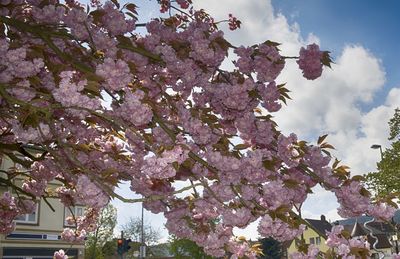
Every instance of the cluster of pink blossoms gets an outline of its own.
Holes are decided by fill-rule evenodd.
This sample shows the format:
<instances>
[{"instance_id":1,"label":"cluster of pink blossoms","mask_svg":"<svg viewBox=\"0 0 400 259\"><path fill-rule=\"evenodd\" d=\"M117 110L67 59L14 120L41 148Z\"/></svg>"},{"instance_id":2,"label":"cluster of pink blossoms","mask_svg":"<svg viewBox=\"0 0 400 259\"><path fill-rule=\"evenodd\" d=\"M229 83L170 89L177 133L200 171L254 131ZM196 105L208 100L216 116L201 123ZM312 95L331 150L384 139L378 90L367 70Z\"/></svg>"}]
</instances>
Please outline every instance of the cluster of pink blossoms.
<instances>
[{"instance_id":1,"label":"cluster of pink blossoms","mask_svg":"<svg viewBox=\"0 0 400 259\"><path fill-rule=\"evenodd\" d=\"M66 11L66 9L62 6L48 5L41 8L34 6L33 7L31 13L35 20L41 23L57 23L62 20Z\"/></svg>"},{"instance_id":2,"label":"cluster of pink blossoms","mask_svg":"<svg viewBox=\"0 0 400 259\"><path fill-rule=\"evenodd\" d=\"M296 252L290 255L290 258L293 259L313 259L318 258L319 252L320 252L318 247L315 245L310 245L308 248L308 252L309 253L305 254L301 252Z\"/></svg>"},{"instance_id":3,"label":"cluster of pink blossoms","mask_svg":"<svg viewBox=\"0 0 400 259\"><path fill-rule=\"evenodd\" d=\"M68 259L68 257L65 253L64 250L58 250L60 251L56 251L54 254L54 259Z\"/></svg>"},{"instance_id":4,"label":"cluster of pink blossoms","mask_svg":"<svg viewBox=\"0 0 400 259\"><path fill-rule=\"evenodd\" d=\"M10 233L14 230L15 226L15 222L13 221L17 215L28 213L32 213L34 211L36 204L30 200L12 197L9 192L4 192L0 200L0 233L4 233L6 234Z\"/></svg>"},{"instance_id":5,"label":"cluster of pink blossoms","mask_svg":"<svg viewBox=\"0 0 400 259\"><path fill-rule=\"evenodd\" d=\"M106 89L113 91L117 91L122 89L128 85L132 81L132 76L130 73L129 67L125 61L121 60L114 61L114 60L110 58L106 58L103 63L98 65L96 69L96 73L100 76L105 78L106 85Z\"/></svg>"},{"instance_id":6,"label":"cluster of pink blossoms","mask_svg":"<svg viewBox=\"0 0 400 259\"><path fill-rule=\"evenodd\" d=\"M293 228L288 224L279 219L273 219L268 215L267 215L262 218L258 227L258 232L263 236L267 237L271 237L281 242L291 240L300 235L305 229L305 225L300 225L299 229Z\"/></svg>"},{"instance_id":7,"label":"cluster of pink blossoms","mask_svg":"<svg viewBox=\"0 0 400 259\"><path fill-rule=\"evenodd\" d=\"M87 236L88 232L91 232L95 230L97 226L97 217L98 219L100 209L95 207L93 208L87 208L83 216L72 215L72 216L66 218L67 223L75 228L65 228L61 234L62 239L68 241L72 243L83 243Z\"/></svg>"},{"instance_id":8,"label":"cluster of pink blossoms","mask_svg":"<svg viewBox=\"0 0 400 259\"><path fill-rule=\"evenodd\" d=\"M53 95L56 101L63 105L65 107L81 107L86 109L95 110L100 107L100 103L98 99L91 98L84 94L82 92L87 84L87 80L82 80L74 83L74 71L64 71L59 74L61 80L58 88L53 91ZM71 109L70 112L78 115L84 117L87 112L78 111L74 109Z\"/></svg>"},{"instance_id":9,"label":"cluster of pink blossoms","mask_svg":"<svg viewBox=\"0 0 400 259\"><path fill-rule=\"evenodd\" d=\"M278 49L274 42L266 42L255 47L246 47L241 46L233 51L240 57L235 63L236 66L245 73L250 73L255 72L257 75L257 79L262 82L270 82L274 81L281 72L285 65L285 60L279 53Z\"/></svg>"},{"instance_id":10,"label":"cluster of pink blossoms","mask_svg":"<svg viewBox=\"0 0 400 259\"><path fill-rule=\"evenodd\" d=\"M299 60L296 62L298 63L300 68L303 72L303 76L309 80L313 80L321 76L322 72L322 64L321 62L323 57L323 53L324 52L320 51L319 46L315 44L307 45L307 49L301 47Z\"/></svg>"},{"instance_id":11,"label":"cluster of pink blossoms","mask_svg":"<svg viewBox=\"0 0 400 259\"><path fill-rule=\"evenodd\" d=\"M20 195L46 198L48 183L57 180L62 184L56 192L64 206L87 205L85 215L68 219L75 228L66 228L62 234L63 239L73 242L82 242L88 232L93 230L100 210L114 197L119 181L130 181L132 191L145 197L144 207L154 213L163 213L167 219L166 227L175 237L192 239L209 254L218 257L231 253L233 258L255 258L259 251L246 242L233 236L233 228L246 228L251 223L259 220L258 230L261 235L282 241L291 240L301 234L304 228L296 214L298 205L305 201L312 188L318 184L335 193L340 204L339 212L345 216L356 216L367 213L385 221L393 215L394 208L383 202L373 202L360 183L332 167L323 143L312 145L299 140L295 134L283 134L271 115L279 111L289 92L277 79L288 60L271 40L251 47L233 47L217 27L218 23L203 10L193 10L190 0L159 1L163 13L170 11L171 17L152 20L146 24L147 33L137 34L135 5L119 5L118 1L91 1L93 10L76 1L20 1L0 1L0 24L0 57L0 100L0 153L5 154L27 172L19 175L13 168L6 171L5 181ZM298 63L306 79L315 79L321 75L323 65L330 58L314 44L301 49ZM7 193L0 200L0 232L9 233L14 229L13 219L34 204L29 200L18 200ZM224 71L221 67L232 49L237 56L234 71ZM331 243L338 249L340 255L352 256L342 242L332 234ZM311 246L308 253L298 253L296 258L313 258L319 252ZM228 22L231 29L239 28L240 22L230 14ZM23 185L17 186L10 180L15 177L23 177ZM57 251L55 258L66 258L64 251ZM34 156L27 151L27 147L35 150ZM186 11L174 13L179 7Z\"/></svg>"},{"instance_id":12,"label":"cluster of pink blossoms","mask_svg":"<svg viewBox=\"0 0 400 259\"><path fill-rule=\"evenodd\" d=\"M188 150L186 150L180 146L176 146L173 150L164 151L161 157L149 157L141 169L144 175L146 175L151 178L160 179L164 179L173 177L176 175L176 171L173 165L174 163L181 164L188 158Z\"/></svg>"},{"instance_id":13,"label":"cluster of pink blossoms","mask_svg":"<svg viewBox=\"0 0 400 259\"><path fill-rule=\"evenodd\" d=\"M135 28L135 24L136 20L132 19L127 20L124 14L119 11L112 2L107 1L104 5L102 10L103 10L105 14L103 15L102 19L102 23L103 25L112 36L121 35L125 33L133 31Z\"/></svg>"},{"instance_id":14,"label":"cluster of pink blossoms","mask_svg":"<svg viewBox=\"0 0 400 259\"><path fill-rule=\"evenodd\" d=\"M119 114L123 118L127 121L135 126L139 127L145 125L151 121L153 115L151 109L148 105L142 103L141 101L144 97L144 93L138 89L135 93L127 92L125 98L125 102L119 107L115 109L115 112Z\"/></svg>"},{"instance_id":15,"label":"cluster of pink blossoms","mask_svg":"<svg viewBox=\"0 0 400 259\"><path fill-rule=\"evenodd\" d=\"M369 249L370 245L364 237L356 237L349 239L343 235L344 227L340 225L337 225L332 228L331 232L327 233L328 237L326 244L331 248L337 249L337 253L341 258L352 259L357 259L356 255L352 254L351 249L358 248L367 253L368 257L370 254Z\"/></svg>"},{"instance_id":16,"label":"cluster of pink blossoms","mask_svg":"<svg viewBox=\"0 0 400 259\"><path fill-rule=\"evenodd\" d=\"M396 210L393 206L383 203L379 202L372 205L368 196L362 194L362 189L364 188L360 182L354 181L349 184L345 185L341 188L336 190L335 193L338 200L341 205L337 212L344 218L349 217L356 217L365 213L374 217L378 219L387 221L392 218Z\"/></svg>"}]
</instances>

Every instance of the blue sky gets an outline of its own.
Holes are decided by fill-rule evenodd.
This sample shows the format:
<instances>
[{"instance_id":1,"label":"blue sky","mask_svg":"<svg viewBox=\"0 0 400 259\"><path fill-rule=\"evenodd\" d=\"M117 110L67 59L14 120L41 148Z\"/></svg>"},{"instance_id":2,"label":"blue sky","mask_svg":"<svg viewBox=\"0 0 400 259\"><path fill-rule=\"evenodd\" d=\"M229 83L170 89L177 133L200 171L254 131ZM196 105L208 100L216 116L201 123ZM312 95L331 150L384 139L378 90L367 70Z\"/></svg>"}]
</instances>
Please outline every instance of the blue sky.
<instances>
[{"instance_id":1,"label":"blue sky","mask_svg":"<svg viewBox=\"0 0 400 259\"><path fill-rule=\"evenodd\" d=\"M325 48L331 51L333 56L337 56L344 44L352 43L356 43L360 44L371 51L375 56L382 60L386 73L387 82L382 90L378 92L373 103L365 108L370 108L377 103L382 103L385 96L393 85L399 85L400 79L400 49L399 45L400 37L400 18L399 14L400 6L400 2L396 0L376 1L354 0L349 1L343 0L305 0L301 1L287 0L272 0L275 10L284 14L290 22L295 22L300 25L303 37L307 33L312 32L320 38Z\"/></svg>"},{"instance_id":2,"label":"blue sky","mask_svg":"<svg viewBox=\"0 0 400 259\"><path fill-rule=\"evenodd\" d=\"M300 138L314 143L319 135L329 133L328 141L336 147L334 155L352 168L353 174L362 174L374 170L379 159L379 151L370 149L371 144L381 144L384 148L389 146L387 121L392 115L395 107L399 107L400 95L400 80L399 65L400 49L398 45L400 35L399 31L400 20L395 12L399 10L400 1L390 0L384 2L356 0L349 1L307 0L300 1L292 0L199 0L194 2L199 7L204 8L219 20L226 19L228 13L233 13L243 22L241 30L231 32L223 25L228 40L235 45L250 45L269 40L281 42L282 54L288 56L297 55L299 48L314 42L319 43L322 49L331 51L335 62L331 69L326 69L320 79L313 81L308 81L303 78L295 62L288 62L285 72L277 79L278 83L286 82L293 98L275 118L284 133L296 132ZM303 216L318 219L320 214L325 214L330 221L338 219L336 198L331 194L318 188L304 206ZM119 211L118 216L119 225L125 223L128 218L140 215L140 206L114 201ZM155 1L146 0L134 2L139 5L144 4L138 11L144 17L143 22L157 13ZM161 230L165 239L167 234L163 227L164 220L162 216L145 213L148 223ZM256 226L252 225L249 229L239 232L253 239L257 237ZM119 190L125 197L132 197L127 185Z\"/></svg>"}]
</instances>

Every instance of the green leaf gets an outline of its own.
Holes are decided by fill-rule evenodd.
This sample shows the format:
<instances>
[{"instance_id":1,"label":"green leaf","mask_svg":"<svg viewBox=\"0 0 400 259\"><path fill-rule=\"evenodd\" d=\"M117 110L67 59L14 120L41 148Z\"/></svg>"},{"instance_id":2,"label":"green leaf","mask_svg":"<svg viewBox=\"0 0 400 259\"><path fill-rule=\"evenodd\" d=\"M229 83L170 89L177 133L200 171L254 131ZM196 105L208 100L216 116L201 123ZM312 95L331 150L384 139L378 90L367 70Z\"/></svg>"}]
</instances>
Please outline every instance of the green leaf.
<instances>
[{"instance_id":1,"label":"green leaf","mask_svg":"<svg viewBox=\"0 0 400 259\"><path fill-rule=\"evenodd\" d=\"M351 233L350 232L346 230L342 230L341 234L344 238L349 239L351 238Z\"/></svg>"},{"instance_id":2,"label":"green leaf","mask_svg":"<svg viewBox=\"0 0 400 259\"><path fill-rule=\"evenodd\" d=\"M362 196L369 197L371 196L371 194L367 189L363 188L361 188L360 193Z\"/></svg>"},{"instance_id":3,"label":"green leaf","mask_svg":"<svg viewBox=\"0 0 400 259\"><path fill-rule=\"evenodd\" d=\"M282 44L268 40L263 43L269 46L276 47Z\"/></svg>"},{"instance_id":4,"label":"green leaf","mask_svg":"<svg viewBox=\"0 0 400 259\"><path fill-rule=\"evenodd\" d=\"M360 182L365 180L365 177L361 175L356 175L351 178L353 181L359 181Z\"/></svg>"},{"instance_id":5,"label":"green leaf","mask_svg":"<svg viewBox=\"0 0 400 259\"><path fill-rule=\"evenodd\" d=\"M98 82L94 81L88 81L86 86L85 87L86 90L95 95L101 97L100 88L100 84Z\"/></svg>"},{"instance_id":6,"label":"green leaf","mask_svg":"<svg viewBox=\"0 0 400 259\"><path fill-rule=\"evenodd\" d=\"M125 8L135 14L138 15L137 11L136 10L137 6L135 4L131 3L130 3L126 5Z\"/></svg>"},{"instance_id":7,"label":"green leaf","mask_svg":"<svg viewBox=\"0 0 400 259\"><path fill-rule=\"evenodd\" d=\"M321 148L328 149L335 149L332 145L327 143L323 143L321 146Z\"/></svg>"},{"instance_id":8,"label":"green leaf","mask_svg":"<svg viewBox=\"0 0 400 259\"><path fill-rule=\"evenodd\" d=\"M254 98L262 99L261 98L261 97L258 92L257 90L252 90L248 92L249 97Z\"/></svg>"},{"instance_id":9,"label":"green leaf","mask_svg":"<svg viewBox=\"0 0 400 259\"><path fill-rule=\"evenodd\" d=\"M29 113L25 118L23 122L22 121L23 126L32 126L30 127L36 128L39 124L39 117L37 113L33 112L29 112Z\"/></svg>"},{"instance_id":10,"label":"green leaf","mask_svg":"<svg viewBox=\"0 0 400 259\"><path fill-rule=\"evenodd\" d=\"M270 160L264 160L263 163L264 168L268 169L269 170L274 170L275 166L275 162Z\"/></svg>"},{"instance_id":11,"label":"green leaf","mask_svg":"<svg viewBox=\"0 0 400 259\"><path fill-rule=\"evenodd\" d=\"M127 37L122 35L117 35L119 36L116 36L118 42L124 45L128 46L132 46L132 44L131 40Z\"/></svg>"},{"instance_id":12,"label":"green leaf","mask_svg":"<svg viewBox=\"0 0 400 259\"><path fill-rule=\"evenodd\" d=\"M322 144L324 140L325 140L328 135L329 134L325 134L325 135L319 137L317 143L318 145Z\"/></svg>"},{"instance_id":13,"label":"green leaf","mask_svg":"<svg viewBox=\"0 0 400 259\"><path fill-rule=\"evenodd\" d=\"M102 18L106 13L107 12L101 9L97 9L91 12L90 13L91 17L92 16L94 23L97 23L95 24L101 23L102 19Z\"/></svg>"},{"instance_id":14,"label":"green leaf","mask_svg":"<svg viewBox=\"0 0 400 259\"><path fill-rule=\"evenodd\" d=\"M330 68L331 68L331 63L333 63L333 62L329 54L331 52L327 51L324 51L322 55L321 63L326 66Z\"/></svg>"},{"instance_id":15,"label":"green leaf","mask_svg":"<svg viewBox=\"0 0 400 259\"><path fill-rule=\"evenodd\" d=\"M237 150L242 150L246 149L250 147L248 144L239 144L235 146L234 149Z\"/></svg>"},{"instance_id":16,"label":"green leaf","mask_svg":"<svg viewBox=\"0 0 400 259\"><path fill-rule=\"evenodd\" d=\"M137 16L130 12L125 12L125 14L126 14L135 20L137 20Z\"/></svg>"},{"instance_id":17,"label":"green leaf","mask_svg":"<svg viewBox=\"0 0 400 259\"><path fill-rule=\"evenodd\" d=\"M337 166L340 162L341 161L335 158L335 160L332 166L332 168L336 168Z\"/></svg>"},{"instance_id":18,"label":"green leaf","mask_svg":"<svg viewBox=\"0 0 400 259\"><path fill-rule=\"evenodd\" d=\"M287 105L286 98L284 96L280 96L279 99L280 100L286 105Z\"/></svg>"},{"instance_id":19,"label":"green leaf","mask_svg":"<svg viewBox=\"0 0 400 259\"><path fill-rule=\"evenodd\" d=\"M331 156L331 153L328 151L324 149L320 151L322 151L322 152L329 156Z\"/></svg>"},{"instance_id":20,"label":"green leaf","mask_svg":"<svg viewBox=\"0 0 400 259\"><path fill-rule=\"evenodd\" d=\"M231 47L233 46L226 40L222 37L218 37L214 39L214 42L218 44L220 47L222 49L226 51Z\"/></svg>"},{"instance_id":21,"label":"green leaf","mask_svg":"<svg viewBox=\"0 0 400 259\"><path fill-rule=\"evenodd\" d=\"M118 10L120 8L120 4L119 4L118 0L111 0L112 4L113 2L114 4L117 8Z\"/></svg>"},{"instance_id":22,"label":"green leaf","mask_svg":"<svg viewBox=\"0 0 400 259\"><path fill-rule=\"evenodd\" d=\"M284 181L284 185L289 188L295 188L299 186L299 183L297 181L290 179Z\"/></svg>"},{"instance_id":23,"label":"green leaf","mask_svg":"<svg viewBox=\"0 0 400 259\"><path fill-rule=\"evenodd\" d=\"M174 169L178 171L179 169L179 163L175 161L175 162L172 163L172 165L174 168Z\"/></svg>"}]
</instances>

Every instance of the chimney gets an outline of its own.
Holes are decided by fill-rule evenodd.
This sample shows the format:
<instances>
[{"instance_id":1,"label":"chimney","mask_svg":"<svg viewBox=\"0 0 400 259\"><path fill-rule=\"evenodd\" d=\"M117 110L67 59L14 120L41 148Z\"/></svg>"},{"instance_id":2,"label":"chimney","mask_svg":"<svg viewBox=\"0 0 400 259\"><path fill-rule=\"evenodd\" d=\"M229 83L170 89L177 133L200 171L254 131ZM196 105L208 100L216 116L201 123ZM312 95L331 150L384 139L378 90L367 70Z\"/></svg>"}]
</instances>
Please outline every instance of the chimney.
<instances>
[{"instance_id":1,"label":"chimney","mask_svg":"<svg viewBox=\"0 0 400 259\"><path fill-rule=\"evenodd\" d=\"M321 215L320 219L321 217L321 221L326 221L326 217L323 215Z\"/></svg>"}]
</instances>

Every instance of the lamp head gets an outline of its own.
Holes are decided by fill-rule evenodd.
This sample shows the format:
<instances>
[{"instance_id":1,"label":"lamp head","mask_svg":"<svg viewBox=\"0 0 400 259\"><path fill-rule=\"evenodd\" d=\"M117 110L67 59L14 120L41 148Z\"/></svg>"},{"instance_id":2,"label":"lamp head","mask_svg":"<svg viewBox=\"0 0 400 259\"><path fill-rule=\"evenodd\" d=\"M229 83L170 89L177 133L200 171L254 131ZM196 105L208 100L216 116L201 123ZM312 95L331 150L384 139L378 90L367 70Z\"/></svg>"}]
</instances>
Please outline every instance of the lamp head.
<instances>
[{"instance_id":1,"label":"lamp head","mask_svg":"<svg viewBox=\"0 0 400 259\"><path fill-rule=\"evenodd\" d=\"M381 145L375 144L374 144L370 147L373 149L377 149L381 148Z\"/></svg>"}]
</instances>

